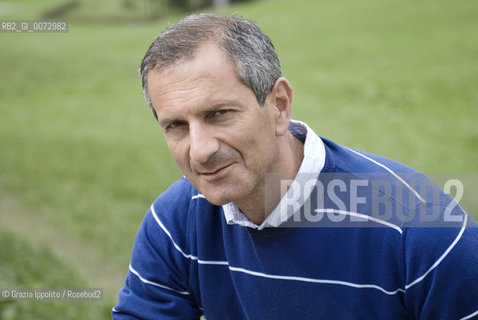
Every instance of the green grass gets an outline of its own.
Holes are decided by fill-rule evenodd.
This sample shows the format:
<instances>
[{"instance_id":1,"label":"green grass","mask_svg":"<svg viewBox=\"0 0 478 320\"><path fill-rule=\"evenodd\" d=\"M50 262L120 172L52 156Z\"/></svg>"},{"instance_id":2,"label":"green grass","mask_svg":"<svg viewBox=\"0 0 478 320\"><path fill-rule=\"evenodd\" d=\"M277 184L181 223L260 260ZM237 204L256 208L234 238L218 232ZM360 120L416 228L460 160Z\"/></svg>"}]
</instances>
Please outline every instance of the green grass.
<instances>
[{"instance_id":1,"label":"green grass","mask_svg":"<svg viewBox=\"0 0 478 320\"><path fill-rule=\"evenodd\" d=\"M56 258L46 248L33 248L20 238L2 229L0 233L0 262L0 288L27 288L31 289L40 288L82 288L82 284L75 272ZM99 319L108 317L111 309L101 300L33 300L0 301L0 319L5 320L30 319Z\"/></svg>"},{"instance_id":2,"label":"green grass","mask_svg":"<svg viewBox=\"0 0 478 320\"><path fill-rule=\"evenodd\" d=\"M180 11L177 9L168 7L165 0L160 1L146 0L105 0L101 1L89 0L44 0L40 1L30 0L7 0L0 3L0 16L7 18L26 19L41 18L48 14L55 12L60 8L64 8L73 2L77 4L70 10L64 11L60 16L50 18L80 22L86 22L98 24L108 23L131 22L139 22L144 19L148 20L152 18L164 18L171 14Z\"/></svg>"},{"instance_id":3,"label":"green grass","mask_svg":"<svg viewBox=\"0 0 478 320\"><path fill-rule=\"evenodd\" d=\"M145 212L156 196L181 176L168 152L160 131L143 100L137 69L147 47L166 24L178 21L176 16L157 23L118 25L88 25L72 19L68 34L0 34L0 223L0 227L15 233L7 239L23 239L22 247L15 247L15 240L2 241L2 248L19 254L19 258L0 259L0 270L9 270L7 286L30 286L30 282L20 282L24 274L30 274L40 285L64 287L69 274L58 280L52 273L38 274L32 268L56 267L61 260L62 269L75 275L75 285L105 288L104 308L110 309L126 273L134 236ZM438 173L462 172L476 181L478 169L478 65L476 58L478 51L478 4L472 0L450 3L444 0L406 1L352 1L279 0L253 2L228 9L226 13L234 13L254 19L273 38L285 73L295 89L294 118L307 121L318 133L345 145L390 157L425 172ZM23 318L43 318L35 315L58 308L59 320L65 304L37 305L31 310L24 303L0 304L0 319L11 319L3 314L21 314ZM477 219L478 209L476 201L468 201L466 207ZM465 190L469 198L475 189Z\"/></svg>"},{"instance_id":4,"label":"green grass","mask_svg":"<svg viewBox=\"0 0 478 320\"><path fill-rule=\"evenodd\" d=\"M30 19L37 18L41 17L44 12L49 9L57 6L66 1L60 0L44 0L40 1L30 0L9 0L5 1L1 1L0 8L0 17L3 19L13 18L24 19Z\"/></svg>"}]
</instances>

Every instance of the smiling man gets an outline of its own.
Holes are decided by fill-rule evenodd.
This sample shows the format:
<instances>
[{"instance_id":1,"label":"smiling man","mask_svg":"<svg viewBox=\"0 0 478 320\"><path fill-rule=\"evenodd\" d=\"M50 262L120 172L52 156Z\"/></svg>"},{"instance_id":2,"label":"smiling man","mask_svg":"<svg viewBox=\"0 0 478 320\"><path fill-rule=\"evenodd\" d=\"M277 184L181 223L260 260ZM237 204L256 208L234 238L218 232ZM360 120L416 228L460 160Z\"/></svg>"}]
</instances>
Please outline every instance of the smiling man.
<instances>
[{"instance_id":1,"label":"smiling man","mask_svg":"<svg viewBox=\"0 0 478 320\"><path fill-rule=\"evenodd\" d=\"M235 68L227 58L223 50L210 41L199 45L191 60L162 70L160 66L148 73L147 87L152 105L162 128L171 154L185 176L211 203L219 206L233 201L251 221L260 224L264 218L265 190L264 177L267 172L278 172L297 173L302 159L303 143L292 135L288 129L291 109L292 91L291 87L285 78L278 78L275 82L271 81L272 87L261 107L252 90L237 77Z\"/></svg>"},{"instance_id":2,"label":"smiling man","mask_svg":"<svg viewBox=\"0 0 478 320\"><path fill-rule=\"evenodd\" d=\"M209 14L191 15L166 29L150 46L141 64L142 83L146 99L162 129L171 154L184 176L156 199L146 216L136 238L128 275L113 312L113 319L197 319L203 314L209 319L470 319L478 313L478 227L469 215L423 175L403 165L381 157L341 146L318 136L304 123L290 120L293 89L282 75L278 58L270 39L254 24L248 20ZM417 181L428 188L416 188Z\"/></svg>"}]
</instances>

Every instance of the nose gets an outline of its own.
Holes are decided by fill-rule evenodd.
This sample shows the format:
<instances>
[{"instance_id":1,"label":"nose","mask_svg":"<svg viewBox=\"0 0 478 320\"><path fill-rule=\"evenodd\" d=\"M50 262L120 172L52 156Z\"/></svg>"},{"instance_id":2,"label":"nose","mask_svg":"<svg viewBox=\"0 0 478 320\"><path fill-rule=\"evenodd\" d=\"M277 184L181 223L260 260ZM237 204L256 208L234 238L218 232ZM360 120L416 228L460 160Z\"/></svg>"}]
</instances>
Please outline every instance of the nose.
<instances>
[{"instance_id":1,"label":"nose","mask_svg":"<svg viewBox=\"0 0 478 320\"><path fill-rule=\"evenodd\" d=\"M208 159L217 152L219 148L219 144L217 140L213 135L211 129L202 124L198 124L196 125L190 124L190 129L189 133L190 137L190 147L189 154L191 161L201 164L207 162Z\"/></svg>"}]
</instances>

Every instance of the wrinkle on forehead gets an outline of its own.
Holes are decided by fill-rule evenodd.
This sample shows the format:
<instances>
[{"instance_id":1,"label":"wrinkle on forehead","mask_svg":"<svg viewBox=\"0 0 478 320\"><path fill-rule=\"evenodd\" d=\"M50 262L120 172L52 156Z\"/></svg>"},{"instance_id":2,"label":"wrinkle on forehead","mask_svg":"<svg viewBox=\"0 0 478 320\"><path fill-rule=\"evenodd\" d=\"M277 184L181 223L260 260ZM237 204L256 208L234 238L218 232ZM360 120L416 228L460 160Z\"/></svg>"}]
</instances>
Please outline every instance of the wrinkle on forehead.
<instances>
[{"instance_id":1,"label":"wrinkle on forehead","mask_svg":"<svg viewBox=\"0 0 478 320\"><path fill-rule=\"evenodd\" d=\"M180 72L166 76L158 74L150 78L157 77L158 81L151 81L149 84L149 90L153 104L158 110L166 108L175 107L186 105L195 104L201 101L205 102L213 98L217 88L217 81L219 80L212 81L212 79L201 76L191 77L191 75L184 72ZM218 78L216 76L212 75L214 78Z\"/></svg>"},{"instance_id":2,"label":"wrinkle on forehead","mask_svg":"<svg viewBox=\"0 0 478 320\"><path fill-rule=\"evenodd\" d=\"M214 45L205 45L199 48L194 58L164 70L152 69L148 75L148 90L152 104L159 118L178 116L180 112L191 113L197 113L204 109L210 108L225 101L244 101L255 97L252 90L238 79L234 66L225 55L221 49Z\"/></svg>"}]
</instances>

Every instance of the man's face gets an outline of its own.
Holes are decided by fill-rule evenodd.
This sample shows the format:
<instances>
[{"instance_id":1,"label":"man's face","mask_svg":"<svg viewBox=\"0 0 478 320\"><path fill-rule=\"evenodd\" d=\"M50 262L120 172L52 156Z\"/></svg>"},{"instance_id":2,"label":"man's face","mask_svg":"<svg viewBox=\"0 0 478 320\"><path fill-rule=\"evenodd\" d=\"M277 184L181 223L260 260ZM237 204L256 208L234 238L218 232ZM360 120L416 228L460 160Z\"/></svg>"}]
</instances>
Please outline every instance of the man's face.
<instances>
[{"instance_id":1,"label":"man's face","mask_svg":"<svg viewBox=\"0 0 478 320\"><path fill-rule=\"evenodd\" d=\"M148 75L148 89L152 104L156 112L170 151L179 168L187 178L209 201L217 205L221 205L232 201L238 204L245 201L263 201L264 176L266 172L274 172L274 161L278 153L274 120L275 114L268 98L264 107L259 105L252 90L237 79L234 68L219 48L212 44L203 44L192 60L186 61L163 71L151 70Z\"/></svg>"}]
</instances>

